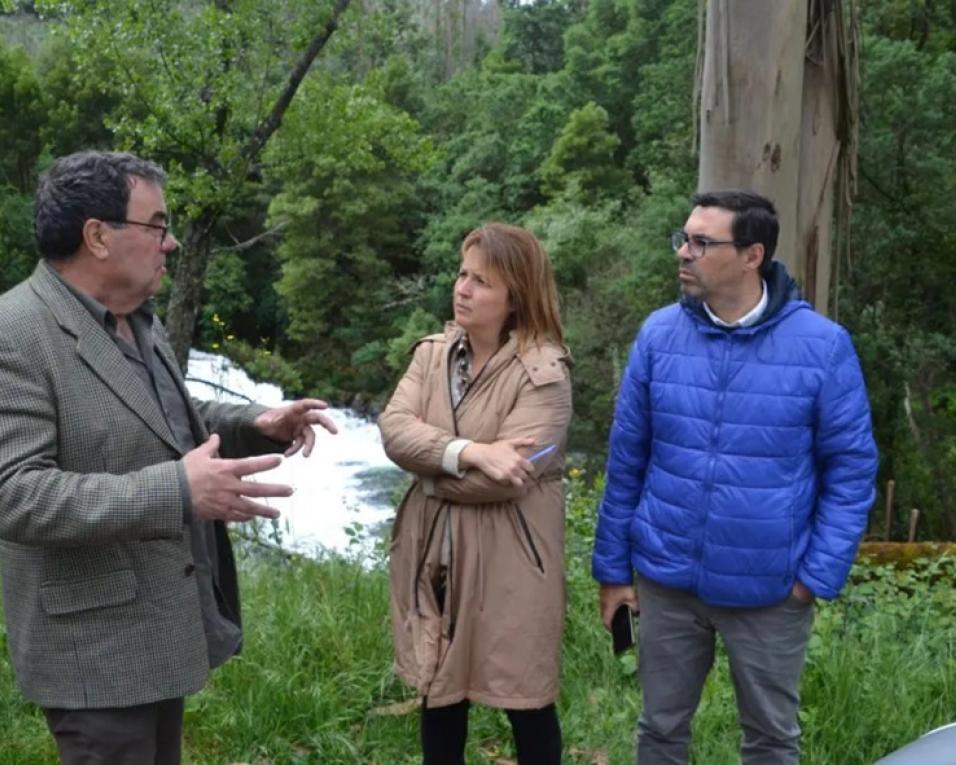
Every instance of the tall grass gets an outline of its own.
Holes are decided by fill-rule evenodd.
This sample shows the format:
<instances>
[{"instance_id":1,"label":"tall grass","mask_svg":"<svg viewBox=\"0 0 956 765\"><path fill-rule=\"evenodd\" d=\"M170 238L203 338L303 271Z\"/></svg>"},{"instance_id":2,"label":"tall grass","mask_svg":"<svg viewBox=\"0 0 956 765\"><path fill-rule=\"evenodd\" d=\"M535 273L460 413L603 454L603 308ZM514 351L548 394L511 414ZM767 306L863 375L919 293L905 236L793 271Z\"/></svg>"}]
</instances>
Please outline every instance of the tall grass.
<instances>
[{"instance_id":1,"label":"tall grass","mask_svg":"<svg viewBox=\"0 0 956 765\"><path fill-rule=\"evenodd\" d=\"M335 558L314 561L248 553L241 564L246 634L244 653L214 674L207 688L186 704L186 762L201 765L241 762L274 765L312 763L398 765L420 761L414 694L392 676L387 577L382 563ZM819 604L802 687L803 762L822 765L867 765L926 730L956 719L956 560L944 559L899 573L889 568L855 568L854 581L836 603ZM634 681L634 657L613 658L608 637L598 621L596 588L587 571L595 492L573 481L568 514L568 569L569 603L560 709L567 762L594 765L634 762L633 730L641 702ZM725 655L720 651L694 724L694 762L709 765L738 763L739 732ZM0 666L0 765L39 765L57 761L41 715L19 698L5 657ZM471 717L468 762L496 765L514 758L507 721L500 712L475 707Z\"/></svg>"}]
</instances>

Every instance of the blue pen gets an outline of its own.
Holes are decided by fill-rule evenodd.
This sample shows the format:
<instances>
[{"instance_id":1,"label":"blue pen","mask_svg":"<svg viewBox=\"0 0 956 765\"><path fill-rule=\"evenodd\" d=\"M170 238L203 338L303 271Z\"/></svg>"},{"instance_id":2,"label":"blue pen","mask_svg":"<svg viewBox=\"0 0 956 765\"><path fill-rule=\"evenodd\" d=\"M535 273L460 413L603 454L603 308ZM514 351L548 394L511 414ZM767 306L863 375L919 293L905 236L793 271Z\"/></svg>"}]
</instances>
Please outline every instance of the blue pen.
<instances>
[{"instance_id":1,"label":"blue pen","mask_svg":"<svg viewBox=\"0 0 956 765\"><path fill-rule=\"evenodd\" d=\"M528 457L528 461L534 462L548 455L557 448L555 444L550 445L545 447Z\"/></svg>"}]
</instances>

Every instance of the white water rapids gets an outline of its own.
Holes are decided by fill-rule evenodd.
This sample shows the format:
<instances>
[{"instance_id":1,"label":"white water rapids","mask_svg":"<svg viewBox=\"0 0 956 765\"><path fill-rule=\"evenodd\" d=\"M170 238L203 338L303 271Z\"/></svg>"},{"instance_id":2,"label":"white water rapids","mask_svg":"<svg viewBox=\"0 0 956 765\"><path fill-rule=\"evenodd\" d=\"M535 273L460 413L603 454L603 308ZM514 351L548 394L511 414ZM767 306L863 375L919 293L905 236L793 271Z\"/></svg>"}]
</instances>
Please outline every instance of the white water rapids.
<instances>
[{"instance_id":1,"label":"white water rapids","mask_svg":"<svg viewBox=\"0 0 956 765\"><path fill-rule=\"evenodd\" d=\"M374 531L394 515L390 494L401 478L401 471L389 461L383 450L377 426L347 410L329 408L327 412L339 429L338 435L331 435L322 428L316 428L316 445L308 460L298 454L286 459L273 471L256 475L257 480L288 483L296 489L293 497L269 499L268 504L280 511L279 527L283 547L311 555L323 549L346 551L355 537L349 530ZM239 403L254 402L274 407L283 402L282 391L275 385L256 383L224 357L194 350L190 354L187 383L190 393L200 399Z\"/></svg>"}]
</instances>

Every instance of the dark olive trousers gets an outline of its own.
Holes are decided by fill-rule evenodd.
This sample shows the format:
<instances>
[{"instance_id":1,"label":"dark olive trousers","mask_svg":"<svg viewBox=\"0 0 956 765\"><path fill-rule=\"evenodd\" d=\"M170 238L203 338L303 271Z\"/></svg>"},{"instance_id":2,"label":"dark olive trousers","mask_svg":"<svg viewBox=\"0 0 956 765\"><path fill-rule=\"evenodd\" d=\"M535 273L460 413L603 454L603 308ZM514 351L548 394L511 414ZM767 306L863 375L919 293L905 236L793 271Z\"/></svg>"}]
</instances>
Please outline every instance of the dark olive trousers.
<instances>
[{"instance_id":1,"label":"dark olive trousers","mask_svg":"<svg viewBox=\"0 0 956 765\"><path fill-rule=\"evenodd\" d=\"M72 710L44 708L49 728L56 742L62 765L180 765L184 699L178 698L154 703L128 707Z\"/></svg>"}]
</instances>

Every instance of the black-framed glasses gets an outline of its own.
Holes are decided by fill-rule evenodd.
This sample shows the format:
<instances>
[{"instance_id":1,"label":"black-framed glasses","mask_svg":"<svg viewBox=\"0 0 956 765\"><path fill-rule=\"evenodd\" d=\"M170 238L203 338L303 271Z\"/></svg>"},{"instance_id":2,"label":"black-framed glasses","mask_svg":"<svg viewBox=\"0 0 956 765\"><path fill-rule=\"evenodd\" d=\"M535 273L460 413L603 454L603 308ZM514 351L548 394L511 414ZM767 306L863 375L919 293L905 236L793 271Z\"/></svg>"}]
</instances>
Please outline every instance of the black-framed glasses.
<instances>
[{"instance_id":1,"label":"black-framed glasses","mask_svg":"<svg viewBox=\"0 0 956 765\"><path fill-rule=\"evenodd\" d=\"M163 224L158 224L126 219L121 220L105 220L102 222L117 225L125 225L129 224L142 226L162 231L159 240L160 245L164 244L171 228L171 222L167 222Z\"/></svg>"},{"instance_id":2,"label":"black-framed glasses","mask_svg":"<svg viewBox=\"0 0 956 765\"><path fill-rule=\"evenodd\" d=\"M750 246L746 243L740 242L733 240L714 240L704 237L695 235L689 236L682 230L674 230L671 236L671 244L676 253L686 244L688 248L688 252L693 259L699 259L705 255L708 247L712 246L727 245L731 245L735 247L741 247Z\"/></svg>"}]
</instances>

